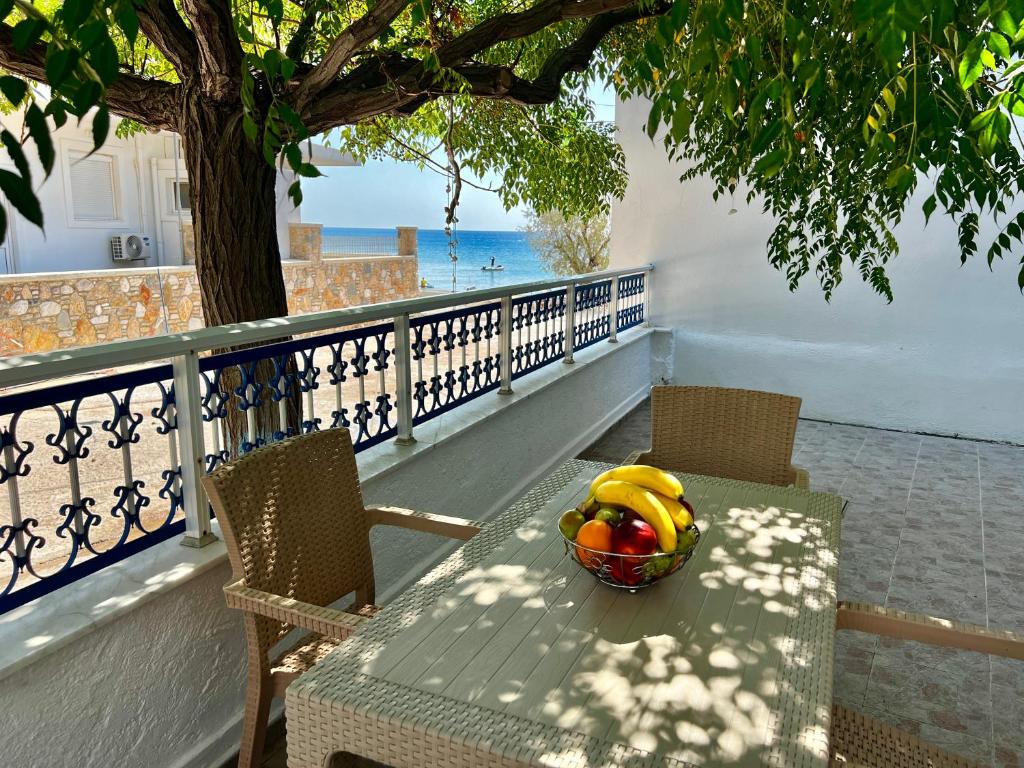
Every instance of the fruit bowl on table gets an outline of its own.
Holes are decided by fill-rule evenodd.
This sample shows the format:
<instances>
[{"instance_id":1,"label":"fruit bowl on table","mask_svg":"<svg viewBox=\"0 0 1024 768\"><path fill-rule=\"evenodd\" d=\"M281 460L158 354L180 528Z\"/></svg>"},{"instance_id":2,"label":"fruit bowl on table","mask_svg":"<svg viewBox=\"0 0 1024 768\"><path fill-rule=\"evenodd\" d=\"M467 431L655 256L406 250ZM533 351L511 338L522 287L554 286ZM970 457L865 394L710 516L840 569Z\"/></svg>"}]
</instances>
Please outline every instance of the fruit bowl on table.
<instances>
[{"instance_id":1,"label":"fruit bowl on table","mask_svg":"<svg viewBox=\"0 0 1024 768\"><path fill-rule=\"evenodd\" d=\"M580 545L563 535L564 542L571 559L595 576L602 583L619 588L635 590L649 586L680 570L692 555L701 535L697 526L693 525L688 532L693 542L683 550L669 553L658 551L652 554L642 555L628 555L594 549Z\"/></svg>"},{"instance_id":2,"label":"fruit bowl on table","mask_svg":"<svg viewBox=\"0 0 1024 768\"><path fill-rule=\"evenodd\" d=\"M642 465L631 465L612 469L599 475L591 484L587 499L577 507L564 513L559 520L559 529L571 558L605 584L633 591L648 586L680 570L691 556L700 538L700 532L693 520L693 508L684 500L684 489L676 477L656 468Z\"/></svg>"}]
</instances>

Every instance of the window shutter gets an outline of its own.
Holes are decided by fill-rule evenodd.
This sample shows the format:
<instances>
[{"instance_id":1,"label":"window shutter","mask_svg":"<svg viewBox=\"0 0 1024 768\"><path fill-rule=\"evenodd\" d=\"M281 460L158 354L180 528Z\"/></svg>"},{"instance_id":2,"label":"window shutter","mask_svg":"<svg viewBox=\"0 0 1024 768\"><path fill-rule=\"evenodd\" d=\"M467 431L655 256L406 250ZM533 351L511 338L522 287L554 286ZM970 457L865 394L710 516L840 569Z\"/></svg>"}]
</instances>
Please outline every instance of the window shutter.
<instances>
[{"instance_id":1,"label":"window shutter","mask_svg":"<svg viewBox=\"0 0 1024 768\"><path fill-rule=\"evenodd\" d=\"M115 193L113 156L94 154L87 157L82 152L69 152L72 214L75 220L88 221L99 221L114 220L118 218Z\"/></svg>"}]
</instances>

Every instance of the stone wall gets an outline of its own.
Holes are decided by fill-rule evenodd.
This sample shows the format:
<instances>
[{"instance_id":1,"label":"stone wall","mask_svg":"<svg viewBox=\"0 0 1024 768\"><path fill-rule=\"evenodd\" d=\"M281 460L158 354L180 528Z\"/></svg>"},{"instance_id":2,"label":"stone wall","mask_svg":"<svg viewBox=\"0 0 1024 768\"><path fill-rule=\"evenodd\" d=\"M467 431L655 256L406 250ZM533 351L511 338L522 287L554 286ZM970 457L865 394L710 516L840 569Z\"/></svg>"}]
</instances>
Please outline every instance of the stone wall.
<instances>
[{"instance_id":1,"label":"stone wall","mask_svg":"<svg viewBox=\"0 0 1024 768\"><path fill-rule=\"evenodd\" d=\"M289 237L290 257L294 259L315 261L319 259L321 251L322 224L290 222L288 226L289 230ZM195 241L193 224L189 221L182 223L183 253L183 260L185 264L195 264ZM415 249L415 228L413 228L413 248Z\"/></svg>"},{"instance_id":2,"label":"stone wall","mask_svg":"<svg viewBox=\"0 0 1024 768\"><path fill-rule=\"evenodd\" d=\"M203 326L200 294L194 266L170 267L0 276L0 356L19 355L196 329ZM292 315L417 296L417 256L327 259L321 262L293 260L281 262Z\"/></svg>"},{"instance_id":3,"label":"stone wall","mask_svg":"<svg viewBox=\"0 0 1024 768\"><path fill-rule=\"evenodd\" d=\"M308 223L294 223L289 223L290 258L295 259L318 261L321 255L322 237L322 224Z\"/></svg>"}]
</instances>

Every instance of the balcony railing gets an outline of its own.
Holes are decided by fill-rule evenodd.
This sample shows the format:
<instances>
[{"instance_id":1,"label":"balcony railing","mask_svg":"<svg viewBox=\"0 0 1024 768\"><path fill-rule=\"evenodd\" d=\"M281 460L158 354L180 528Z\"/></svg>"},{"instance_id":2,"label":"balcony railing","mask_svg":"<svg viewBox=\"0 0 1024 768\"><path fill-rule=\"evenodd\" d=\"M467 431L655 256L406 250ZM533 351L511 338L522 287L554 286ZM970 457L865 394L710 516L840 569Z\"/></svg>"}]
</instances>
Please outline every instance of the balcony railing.
<instances>
[{"instance_id":1,"label":"balcony railing","mask_svg":"<svg viewBox=\"0 0 1024 768\"><path fill-rule=\"evenodd\" d=\"M644 267L205 329L194 332L0 360L0 499L5 499L0 528L0 614L167 539L184 534L183 543L199 547L212 540L209 507L197 479L223 462L273 440L327 428L349 428L357 452L384 441L412 442L416 426L490 392L511 393L514 380L559 360L572 363L574 352L643 322L648 313L649 266Z\"/></svg>"}]
</instances>

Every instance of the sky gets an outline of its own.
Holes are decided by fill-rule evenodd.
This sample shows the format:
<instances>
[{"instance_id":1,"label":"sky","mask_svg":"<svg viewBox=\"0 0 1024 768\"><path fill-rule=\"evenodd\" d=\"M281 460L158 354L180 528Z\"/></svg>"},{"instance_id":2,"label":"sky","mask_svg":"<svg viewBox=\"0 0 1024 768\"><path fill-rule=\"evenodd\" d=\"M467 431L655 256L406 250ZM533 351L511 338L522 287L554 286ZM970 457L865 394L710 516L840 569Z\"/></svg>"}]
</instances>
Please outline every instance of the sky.
<instances>
[{"instance_id":1,"label":"sky","mask_svg":"<svg viewBox=\"0 0 1024 768\"><path fill-rule=\"evenodd\" d=\"M430 170L421 170L411 164L385 160L369 161L361 167L320 167L325 177L303 181L302 220L327 226L385 228L400 226L414 226L424 229L442 229L444 225L444 207L447 202L445 176ZM515 230L525 222L525 210L521 207L506 212L496 195L464 185L459 210L459 228L466 230ZM591 92L597 119L614 121L614 96L612 92L598 89ZM498 180L484 178L484 185L495 186Z\"/></svg>"}]
</instances>

